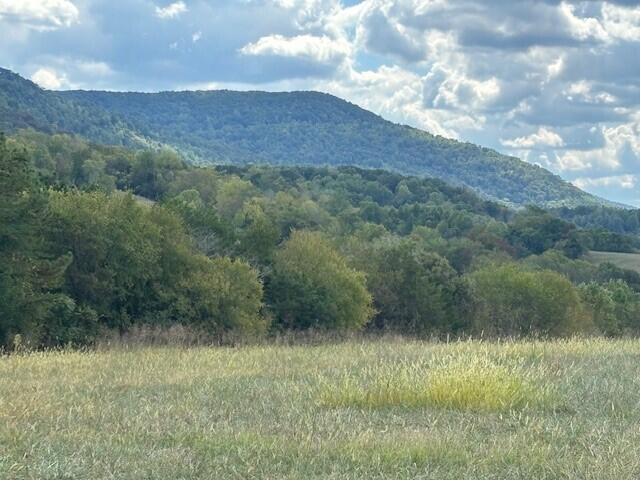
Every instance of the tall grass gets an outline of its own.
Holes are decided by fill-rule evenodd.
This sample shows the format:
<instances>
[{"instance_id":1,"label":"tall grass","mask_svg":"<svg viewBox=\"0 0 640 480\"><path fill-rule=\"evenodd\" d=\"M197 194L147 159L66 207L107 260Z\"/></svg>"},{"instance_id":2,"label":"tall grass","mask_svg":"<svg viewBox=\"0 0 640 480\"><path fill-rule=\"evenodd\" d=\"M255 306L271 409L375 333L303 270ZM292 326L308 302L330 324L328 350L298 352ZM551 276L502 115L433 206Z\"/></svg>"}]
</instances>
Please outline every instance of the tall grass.
<instances>
[{"instance_id":1,"label":"tall grass","mask_svg":"<svg viewBox=\"0 0 640 480\"><path fill-rule=\"evenodd\" d=\"M517 365L499 364L484 355L470 357L450 356L432 365L419 362L413 363L404 362L391 364L382 364L366 369L365 374L359 378L349 372L337 383L326 382L321 390L320 402L323 406L372 408L395 407L426 408L430 407L479 412L494 412L530 408L551 408L559 402L552 385L544 380L544 370L528 370Z\"/></svg>"},{"instance_id":2,"label":"tall grass","mask_svg":"<svg viewBox=\"0 0 640 480\"><path fill-rule=\"evenodd\" d=\"M0 480L60 479L321 479L547 479L634 480L640 477L640 340L580 340L494 343L466 342L439 344L387 339L304 346L247 346L239 348L177 347L133 347L88 351L39 352L0 357Z\"/></svg>"}]
</instances>

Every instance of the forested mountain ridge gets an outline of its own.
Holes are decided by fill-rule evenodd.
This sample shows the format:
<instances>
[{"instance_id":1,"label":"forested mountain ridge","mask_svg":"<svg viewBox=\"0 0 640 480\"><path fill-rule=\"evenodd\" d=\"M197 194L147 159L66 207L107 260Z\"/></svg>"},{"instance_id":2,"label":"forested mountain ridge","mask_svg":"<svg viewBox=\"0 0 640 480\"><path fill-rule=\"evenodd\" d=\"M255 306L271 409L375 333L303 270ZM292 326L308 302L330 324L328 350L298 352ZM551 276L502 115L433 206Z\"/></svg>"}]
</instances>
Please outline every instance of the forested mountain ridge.
<instances>
[{"instance_id":1,"label":"forested mountain ridge","mask_svg":"<svg viewBox=\"0 0 640 480\"><path fill-rule=\"evenodd\" d=\"M381 168L406 174L437 177L457 185L468 186L487 198L513 205L571 206L609 204L609 202L586 193L545 169L499 153L493 150L432 135L414 128L392 123L372 113L331 95L313 92L268 93L264 92L202 91L147 93L130 93L87 91L47 92L10 71L0 69L0 130L11 132L27 127L42 131L76 133L94 142L132 146L169 145L195 163L302 165L352 165L367 168Z\"/></svg>"}]
</instances>

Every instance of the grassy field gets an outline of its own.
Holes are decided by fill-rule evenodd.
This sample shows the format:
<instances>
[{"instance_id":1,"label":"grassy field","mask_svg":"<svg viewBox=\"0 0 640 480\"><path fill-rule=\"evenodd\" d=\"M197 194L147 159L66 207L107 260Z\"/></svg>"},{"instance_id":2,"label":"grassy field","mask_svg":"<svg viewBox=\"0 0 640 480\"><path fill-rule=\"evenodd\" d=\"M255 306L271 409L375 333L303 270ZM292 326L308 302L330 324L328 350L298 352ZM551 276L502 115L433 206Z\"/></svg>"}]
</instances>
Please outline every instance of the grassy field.
<instances>
[{"instance_id":1,"label":"grassy field","mask_svg":"<svg viewBox=\"0 0 640 480\"><path fill-rule=\"evenodd\" d=\"M611 263L621 268L633 270L640 272L640 254L636 253L601 252L599 251L590 251L585 257L586 260L598 265L606 262Z\"/></svg>"},{"instance_id":2,"label":"grassy field","mask_svg":"<svg viewBox=\"0 0 640 480\"><path fill-rule=\"evenodd\" d=\"M435 344L389 340L313 346L275 346L231 348L144 348L90 352L37 353L0 358L0 479L447 479L640 479L640 341L573 340L564 342Z\"/></svg>"}]
</instances>

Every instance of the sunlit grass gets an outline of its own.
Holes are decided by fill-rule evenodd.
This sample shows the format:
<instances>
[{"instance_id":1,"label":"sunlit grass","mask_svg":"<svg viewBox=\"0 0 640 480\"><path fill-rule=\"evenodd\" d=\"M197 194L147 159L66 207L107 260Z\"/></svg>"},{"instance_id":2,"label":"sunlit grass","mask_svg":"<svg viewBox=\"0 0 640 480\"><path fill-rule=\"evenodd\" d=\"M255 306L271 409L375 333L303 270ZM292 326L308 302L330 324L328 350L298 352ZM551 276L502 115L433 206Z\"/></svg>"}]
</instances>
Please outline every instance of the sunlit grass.
<instances>
[{"instance_id":1,"label":"sunlit grass","mask_svg":"<svg viewBox=\"0 0 640 480\"><path fill-rule=\"evenodd\" d=\"M477 412L496 412L515 409L536 408L552 408L557 405L558 399L550 384L544 380L544 372L511 365L501 365L482 355L447 358L434 365L418 363L381 364L366 371L364 376L359 378L349 374L336 383L327 382L320 392L320 403L325 406L338 407L380 408L384 407L443 408Z\"/></svg>"},{"instance_id":2,"label":"sunlit grass","mask_svg":"<svg viewBox=\"0 0 640 480\"><path fill-rule=\"evenodd\" d=\"M496 343L486 342L428 343L399 340L361 341L313 346L257 346L237 348L139 348L84 352L46 352L0 357L0 480L51 479L227 479L250 478L289 479L500 479L505 478L619 480L640 479L640 341L601 339Z\"/></svg>"}]
</instances>

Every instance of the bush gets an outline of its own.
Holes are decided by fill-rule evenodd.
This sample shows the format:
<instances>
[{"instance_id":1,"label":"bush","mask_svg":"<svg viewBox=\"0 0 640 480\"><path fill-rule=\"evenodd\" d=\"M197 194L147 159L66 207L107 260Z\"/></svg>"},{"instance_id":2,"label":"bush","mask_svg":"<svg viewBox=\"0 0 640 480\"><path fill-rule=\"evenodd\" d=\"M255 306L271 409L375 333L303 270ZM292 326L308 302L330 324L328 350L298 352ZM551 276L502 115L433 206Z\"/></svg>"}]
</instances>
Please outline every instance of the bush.
<instances>
[{"instance_id":1,"label":"bush","mask_svg":"<svg viewBox=\"0 0 640 480\"><path fill-rule=\"evenodd\" d=\"M591 329L591 322L583 307L577 290L568 279L557 273L549 271L529 271L516 264L486 267L471 274L470 278L476 303L475 322L477 330L494 335L520 336L525 335L563 336L585 331Z\"/></svg>"},{"instance_id":2,"label":"bush","mask_svg":"<svg viewBox=\"0 0 640 480\"><path fill-rule=\"evenodd\" d=\"M210 259L203 256L199 256L191 262L189 273L181 282L179 291L175 292L176 298L173 316L179 321L195 325L210 334L220 334L230 332L246 335L260 335L266 331L267 323L261 315L263 290L256 271L243 261L226 258L218 258Z\"/></svg>"},{"instance_id":3,"label":"bush","mask_svg":"<svg viewBox=\"0 0 640 480\"><path fill-rule=\"evenodd\" d=\"M467 326L467 308L469 297L466 283L461 279L445 258L426 250L421 244L411 240L386 237L363 248L358 254L357 263L367 275L367 285L373 295L376 314L374 323L377 328L410 334L429 334L459 331Z\"/></svg>"},{"instance_id":4,"label":"bush","mask_svg":"<svg viewBox=\"0 0 640 480\"><path fill-rule=\"evenodd\" d=\"M541 255L533 255L528 257L522 261L523 264L535 270L549 270L557 272L567 277L575 284L585 283L593 280L598 277L598 266L584 260L573 260L563 255L561 251L552 249L545 252Z\"/></svg>"},{"instance_id":5,"label":"bush","mask_svg":"<svg viewBox=\"0 0 640 480\"><path fill-rule=\"evenodd\" d=\"M638 333L640 329L640 295L634 291L621 279L600 284L593 282L579 286L579 292L584 303L590 308L594 323L599 332L607 336L614 336L626 333Z\"/></svg>"},{"instance_id":6,"label":"bush","mask_svg":"<svg viewBox=\"0 0 640 480\"><path fill-rule=\"evenodd\" d=\"M269 296L278 322L283 326L295 329L315 328L344 330L361 328L369 321L373 313L371 296L365 286L365 279L363 274L349 267L344 259L321 234L307 231L294 231L289 239L275 255L269 287Z\"/></svg>"}]
</instances>

